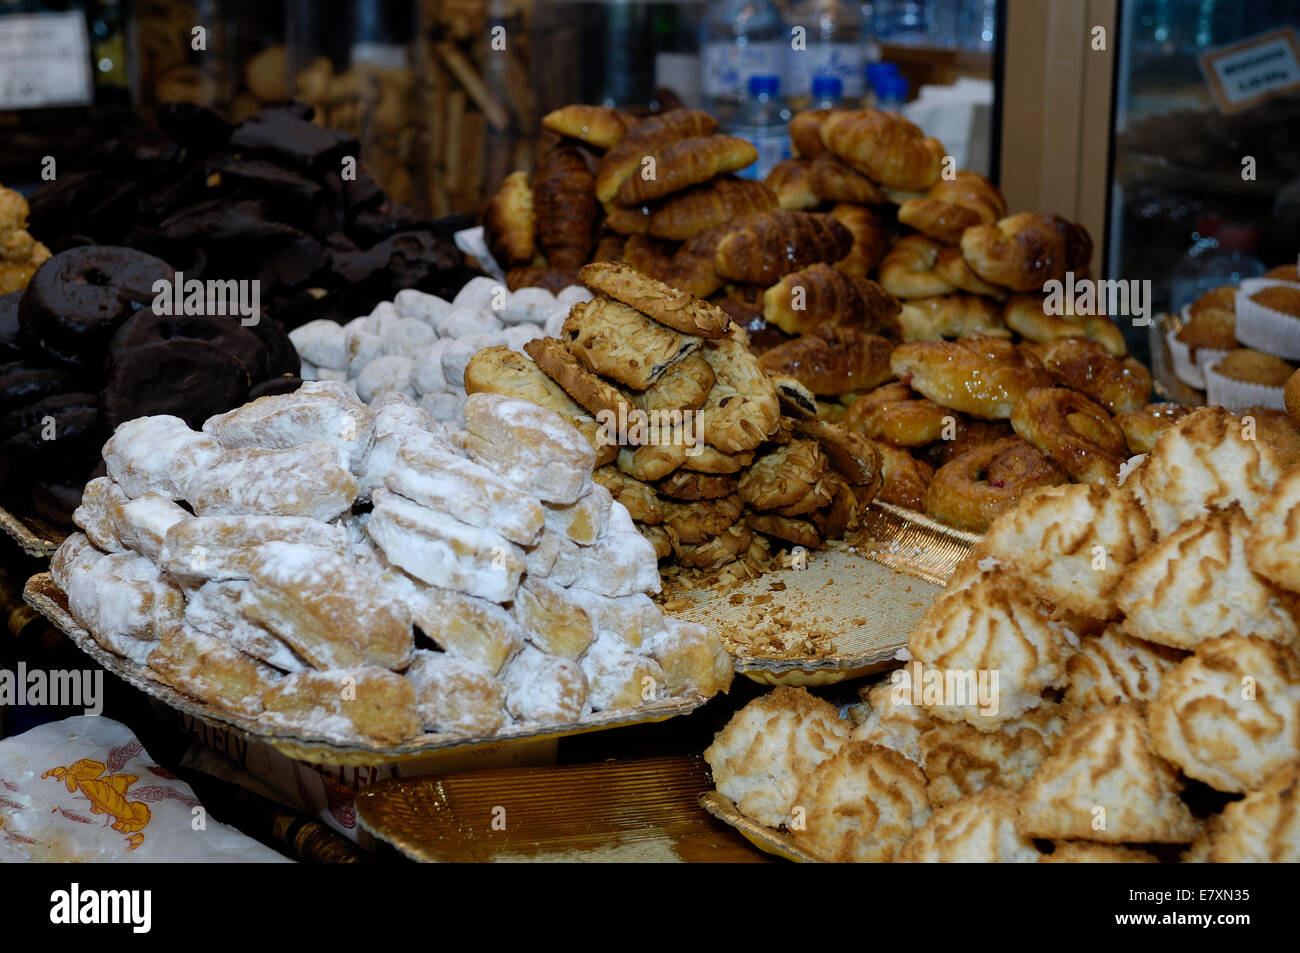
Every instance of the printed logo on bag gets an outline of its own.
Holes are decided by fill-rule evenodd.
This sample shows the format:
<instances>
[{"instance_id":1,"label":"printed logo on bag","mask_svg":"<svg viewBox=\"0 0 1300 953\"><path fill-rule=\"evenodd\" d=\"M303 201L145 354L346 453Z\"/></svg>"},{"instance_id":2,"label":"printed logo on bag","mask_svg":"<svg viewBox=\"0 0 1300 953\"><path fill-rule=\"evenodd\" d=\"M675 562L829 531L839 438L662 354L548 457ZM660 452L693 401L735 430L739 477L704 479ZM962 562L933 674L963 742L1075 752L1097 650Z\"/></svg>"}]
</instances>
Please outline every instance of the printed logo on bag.
<instances>
[{"instance_id":1,"label":"printed logo on bag","mask_svg":"<svg viewBox=\"0 0 1300 953\"><path fill-rule=\"evenodd\" d=\"M261 318L260 280L185 279L183 272L177 271L173 280L160 279L154 283L151 289L155 296L152 305L153 312L160 316L239 316L243 326L255 326Z\"/></svg>"},{"instance_id":2,"label":"printed logo on bag","mask_svg":"<svg viewBox=\"0 0 1300 953\"><path fill-rule=\"evenodd\" d=\"M133 932L138 934L151 932L152 891L148 890L82 890L77 882L73 882L68 890L54 891L51 895L50 923L64 925L130 925Z\"/></svg>"}]
</instances>

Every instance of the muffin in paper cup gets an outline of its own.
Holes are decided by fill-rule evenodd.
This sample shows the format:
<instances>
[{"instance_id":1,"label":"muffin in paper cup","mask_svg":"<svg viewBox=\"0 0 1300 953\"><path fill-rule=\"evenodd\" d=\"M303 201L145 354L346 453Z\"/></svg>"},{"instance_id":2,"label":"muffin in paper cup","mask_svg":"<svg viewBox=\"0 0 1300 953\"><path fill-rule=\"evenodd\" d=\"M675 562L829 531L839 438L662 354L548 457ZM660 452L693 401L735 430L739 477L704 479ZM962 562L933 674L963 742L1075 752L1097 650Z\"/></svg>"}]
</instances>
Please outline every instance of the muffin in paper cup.
<instances>
[{"instance_id":1,"label":"muffin in paper cup","mask_svg":"<svg viewBox=\"0 0 1300 953\"><path fill-rule=\"evenodd\" d=\"M1265 407L1285 411L1284 387L1267 385L1235 379L1218 373L1213 364L1207 363L1204 369L1208 404L1221 406L1235 413L1250 407Z\"/></svg>"},{"instance_id":2,"label":"muffin in paper cup","mask_svg":"<svg viewBox=\"0 0 1300 953\"><path fill-rule=\"evenodd\" d=\"M1200 390L1206 390L1205 368L1215 363L1228 353L1224 350L1205 348L1193 348L1176 338L1191 320L1189 304L1182 307L1182 322L1180 326L1165 333L1165 338L1170 355L1174 373L1178 380L1190 387Z\"/></svg>"},{"instance_id":3,"label":"muffin in paper cup","mask_svg":"<svg viewBox=\"0 0 1300 953\"><path fill-rule=\"evenodd\" d=\"M1269 279L1248 279L1242 282L1236 298L1236 336L1243 345L1290 360L1300 360L1300 317L1274 310L1251 300L1251 296L1267 287L1276 286L1295 288L1295 284Z\"/></svg>"}]
</instances>

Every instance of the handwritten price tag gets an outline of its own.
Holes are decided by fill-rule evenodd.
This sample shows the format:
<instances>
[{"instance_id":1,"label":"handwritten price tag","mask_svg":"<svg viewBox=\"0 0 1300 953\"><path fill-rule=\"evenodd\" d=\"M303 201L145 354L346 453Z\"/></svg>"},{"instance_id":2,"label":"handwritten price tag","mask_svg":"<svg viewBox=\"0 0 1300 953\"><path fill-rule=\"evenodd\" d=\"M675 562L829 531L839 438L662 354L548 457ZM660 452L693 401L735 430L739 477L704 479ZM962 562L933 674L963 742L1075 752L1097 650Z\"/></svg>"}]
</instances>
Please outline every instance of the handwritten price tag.
<instances>
[{"instance_id":1,"label":"handwritten price tag","mask_svg":"<svg viewBox=\"0 0 1300 953\"><path fill-rule=\"evenodd\" d=\"M84 15L78 12L0 16L0 109L24 109L91 104L94 98L91 69L89 40Z\"/></svg>"},{"instance_id":2,"label":"handwritten price tag","mask_svg":"<svg viewBox=\"0 0 1300 953\"><path fill-rule=\"evenodd\" d=\"M1230 113L1249 108L1271 98L1300 90L1300 38L1294 28L1287 27L1246 38L1234 44L1207 52L1201 56L1200 63L1220 111Z\"/></svg>"}]
</instances>

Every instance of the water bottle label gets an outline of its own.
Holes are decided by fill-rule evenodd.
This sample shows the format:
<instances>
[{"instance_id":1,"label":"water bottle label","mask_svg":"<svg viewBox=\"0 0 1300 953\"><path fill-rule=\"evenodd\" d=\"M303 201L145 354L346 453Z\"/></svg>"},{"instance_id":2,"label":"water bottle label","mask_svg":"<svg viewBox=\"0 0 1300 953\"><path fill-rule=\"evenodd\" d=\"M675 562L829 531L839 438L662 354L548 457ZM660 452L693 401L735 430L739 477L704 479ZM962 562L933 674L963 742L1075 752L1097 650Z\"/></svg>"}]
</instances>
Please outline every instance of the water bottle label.
<instances>
[{"instance_id":1,"label":"water bottle label","mask_svg":"<svg viewBox=\"0 0 1300 953\"><path fill-rule=\"evenodd\" d=\"M843 96L847 99L856 99L862 96L864 89L864 71L863 48L855 44L821 44L810 41L807 50L787 49L786 90L788 95L799 97L811 95L813 76L834 76L841 80L843 87Z\"/></svg>"},{"instance_id":2,"label":"water bottle label","mask_svg":"<svg viewBox=\"0 0 1300 953\"><path fill-rule=\"evenodd\" d=\"M779 135L748 135L744 137L755 146L758 153L757 161L744 169L736 173L739 177L761 181L766 179L771 170L780 162L791 157L790 144L786 127L782 126Z\"/></svg>"},{"instance_id":3,"label":"water bottle label","mask_svg":"<svg viewBox=\"0 0 1300 953\"><path fill-rule=\"evenodd\" d=\"M781 42L753 42L740 45L730 42L717 42L704 45L702 57L704 66L703 91L706 98L747 96L747 84L751 76L779 73L785 47Z\"/></svg>"}]
</instances>

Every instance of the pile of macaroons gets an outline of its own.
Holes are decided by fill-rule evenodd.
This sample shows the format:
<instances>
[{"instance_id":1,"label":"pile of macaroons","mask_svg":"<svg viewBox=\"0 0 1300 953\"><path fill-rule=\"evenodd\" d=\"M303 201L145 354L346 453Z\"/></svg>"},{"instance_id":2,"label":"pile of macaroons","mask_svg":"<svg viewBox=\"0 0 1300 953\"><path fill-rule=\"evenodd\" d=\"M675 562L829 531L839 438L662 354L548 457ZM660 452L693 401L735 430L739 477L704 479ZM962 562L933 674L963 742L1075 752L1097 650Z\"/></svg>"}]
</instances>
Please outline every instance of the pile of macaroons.
<instances>
[{"instance_id":1,"label":"pile of macaroons","mask_svg":"<svg viewBox=\"0 0 1300 953\"><path fill-rule=\"evenodd\" d=\"M705 697L730 686L732 663L716 636L704 627L666 618L647 594L660 590L656 556L621 505L591 479L594 452L572 426L550 410L496 395L475 395L465 406L465 431L451 433L404 395L389 395L369 409L341 383L318 381L290 394L266 397L208 420L200 433L174 417L144 417L122 424L103 449L107 475L89 483L75 517L80 528L55 554L50 569L75 618L102 647L148 668L152 676L212 706L297 736L340 744L394 745L428 735L485 739L508 729L570 726L592 712L631 709L678 696Z\"/></svg>"},{"instance_id":2,"label":"pile of macaroons","mask_svg":"<svg viewBox=\"0 0 1300 953\"><path fill-rule=\"evenodd\" d=\"M1272 439L1251 420L1213 407L1198 410L1168 429L1119 487L1073 484L1037 490L999 517L910 636L904 669L862 691L864 704L842 719L834 707L800 690L780 689L742 709L706 752L719 788L747 815L773 827L786 825L804 848L825 859L866 861L1141 862L1180 858L1185 862L1300 861L1300 537L1294 517L1300 510L1300 447Z\"/></svg>"},{"instance_id":3,"label":"pile of macaroons","mask_svg":"<svg viewBox=\"0 0 1300 953\"><path fill-rule=\"evenodd\" d=\"M410 397L440 422L461 426L465 402L464 371L471 357L482 348L504 345L523 354L523 345L534 338L557 335L573 304L591 299L591 292L579 285L555 293L533 286L512 292L494 278L478 277L467 283L451 302L414 289L399 292L393 301L380 303L371 313L343 325L322 318L295 329L290 336L303 361L303 379L349 382L363 401L370 404L392 392Z\"/></svg>"}]
</instances>

